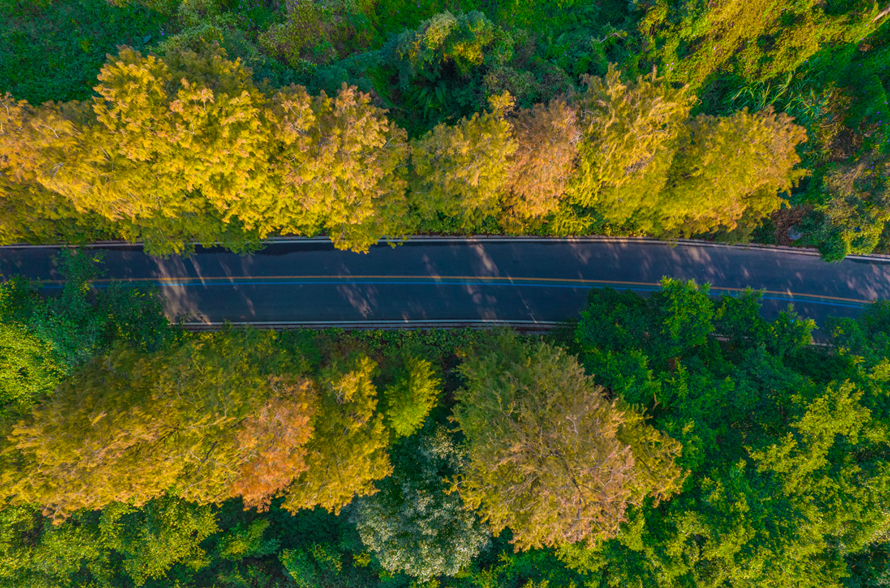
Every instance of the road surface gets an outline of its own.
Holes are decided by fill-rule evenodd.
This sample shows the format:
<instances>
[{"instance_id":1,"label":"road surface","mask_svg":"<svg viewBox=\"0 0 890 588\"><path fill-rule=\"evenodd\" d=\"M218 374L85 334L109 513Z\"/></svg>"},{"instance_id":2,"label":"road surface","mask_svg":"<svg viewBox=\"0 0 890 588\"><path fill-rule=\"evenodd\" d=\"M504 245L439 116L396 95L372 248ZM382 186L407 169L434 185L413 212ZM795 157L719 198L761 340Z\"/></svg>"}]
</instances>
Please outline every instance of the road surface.
<instances>
[{"instance_id":1,"label":"road surface","mask_svg":"<svg viewBox=\"0 0 890 588\"><path fill-rule=\"evenodd\" d=\"M856 316L866 303L876 298L890 298L890 259L850 259L831 265L806 252L721 246L685 242L673 247L656 241L627 239L416 239L394 248L380 244L366 254L337 251L325 240L276 241L257 254L243 257L220 249L200 249L190 258L156 258L145 255L138 246L114 245L93 247L104 252L106 279L156 283L163 288L170 318L186 317L186 324L214 326L226 322L275 326L296 325L437 325L499 322L544 326L576 316L590 287L612 287L646 293L657 289L662 275L711 283L713 293L736 293L748 286L765 290L763 312L770 318L791 303L799 313L820 323L828 316ZM60 276L52 263L55 247L0 247L0 273L5 278L17 274L44 281L45 288L60 288Z\"/></svg>"}]
</instances>

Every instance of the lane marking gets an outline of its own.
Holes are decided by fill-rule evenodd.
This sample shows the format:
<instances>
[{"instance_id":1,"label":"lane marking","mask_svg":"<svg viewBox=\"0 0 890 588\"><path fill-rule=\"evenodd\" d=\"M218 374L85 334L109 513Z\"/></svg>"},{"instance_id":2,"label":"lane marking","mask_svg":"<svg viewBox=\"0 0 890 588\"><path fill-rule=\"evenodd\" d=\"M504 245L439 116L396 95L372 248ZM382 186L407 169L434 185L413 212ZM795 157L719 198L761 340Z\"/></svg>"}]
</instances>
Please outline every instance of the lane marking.
<instances>
[{"instance_id":1,"label":"lane marking","mask_svg":"<svg viewBox=\"0 0 890 588\"><path fill-rule=\"evenodd\" d=\"M191 287L275 285L463 285L585 289L592 286L630 286L629 290L642 291L656 291L661 287L660 283L563 278L514 277L488 276L424 276L406 275L402 276L362 275L338 276L307 275L303 276L224 276L202 277L103 279L94 280L94 283L107 284L125 282L153 283L163 287ZM803 294L789 291L751 289L765 293L763 300L796 300L801 302L857 308L872 301L866 300L815 294ZM711 286L711 293L743 293L747 288ZM61 288L65 280L46 280L42 283L58 284L47 288Z\"/></svg>"}]
</instances>

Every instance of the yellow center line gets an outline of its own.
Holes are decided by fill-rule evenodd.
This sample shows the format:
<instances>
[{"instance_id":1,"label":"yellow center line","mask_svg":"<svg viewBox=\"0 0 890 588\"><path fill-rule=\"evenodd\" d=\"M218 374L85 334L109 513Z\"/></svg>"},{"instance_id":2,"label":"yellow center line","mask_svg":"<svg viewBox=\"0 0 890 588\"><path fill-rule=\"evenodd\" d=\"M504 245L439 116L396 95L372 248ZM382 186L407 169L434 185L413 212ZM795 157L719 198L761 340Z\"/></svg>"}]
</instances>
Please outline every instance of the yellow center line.
<instances>
[{"instance_id":1,"label":"yellow center line","mask_svg":"<svg viewBox=\"0 0 890 588\"><path fill-rule=\"evenodd\" d=\"M234 283L238 281L264 279L270 280L303 279L332 279L337 280L360 279L410 279L429 280L435 282L449 280L464 280L520 282L566 282L582 284L603 284L659 287L660 282L647 282L566 278L514 277L488 276L450 276L428 275L281 275L279 276L216 276L132 278L122 279L98 279L93 281L99 283L126 282L155 282L160 283L171 282L194 281L201 282L227 280ZM760 290L752 287L752 290L761 291L768 294L781 295L792 297L824 299L865 304L872 301L851 298L812 294L801 294L789 291ZM744 292L746 288L716 286L712 284L710 289L737 292ZM42 280L49 283L64 283L64 280Z\"/></svg>"}]
</instances>

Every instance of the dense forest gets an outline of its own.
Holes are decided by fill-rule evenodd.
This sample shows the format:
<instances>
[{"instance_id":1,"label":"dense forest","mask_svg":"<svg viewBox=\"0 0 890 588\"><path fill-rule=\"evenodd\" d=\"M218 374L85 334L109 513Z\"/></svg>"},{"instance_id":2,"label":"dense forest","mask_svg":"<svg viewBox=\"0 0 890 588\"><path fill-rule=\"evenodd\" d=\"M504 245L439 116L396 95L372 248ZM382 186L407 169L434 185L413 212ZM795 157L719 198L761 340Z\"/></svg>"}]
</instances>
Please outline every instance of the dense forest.
<instances>
[{"instance_id":1,"label":"dense forest","mask_svg":"<svg viewBox=\"0 0 890 588\"><path fill-rule=\"evenodd\" d=\"M68 252L57 259L67 281L49 297L38 294L38 285L14 278L0 286L0 587L59 587L463 587L494 588L800 586L859 588L885 586L890 579L890 460L890 303L877 301L857 319L829 319L817 346L811 338L816 325L789 310L770 321L760 317L758 292L715 299L704 285L668 279L650 296L594 288L583 311L546 336L502 331L267 331L230 329L192 334L166 321L156 289L95 281L101 274L101 258Z\"/></svg>"},{"instance_id":2,"label":"dense forest","mask_svg":"<svg viewBox=\"0 0 890 588\"><path fill-rule=\"evenodd\" d=\"M183 252L195 241L250 252L268 235L329 235L339 247L364 252L381 238L420 234L642 235L817 246L827 260L890 249L890 138L885 131L890 60L890 6L864 0L285 0L0 0L0 242L79 242L107 238L143 241L156 254Z\"/></svg>"},{"instance_id":3,"label":"dense forest","mask_svg":"<svg viewBox=\"0 0 890 588\"><path fill-rule=\"evenodd\" d=\"M64 248L56 261L65 280L54 286L5 275L0 287L0 588L666 588L783 587L874 588L890 585L890 301L875 301L857 319L835 318L817 326L789 309L770 321L760 316L760 292L714 298L706 285L668 279L651 296L594 288L580 313L545 335L502 330L359 331L226 329L196 334L167 319L158 289L102 280L102 256ZM153 254L186 254L198 243L251 253L275 235L327 235L341 250L366 251L379 240L422 234L639 235L818 247L826 261L890 249L890 110L890 5L865 0L0 0L0 244L139 240Z\"/></svg>"}]
</instances>

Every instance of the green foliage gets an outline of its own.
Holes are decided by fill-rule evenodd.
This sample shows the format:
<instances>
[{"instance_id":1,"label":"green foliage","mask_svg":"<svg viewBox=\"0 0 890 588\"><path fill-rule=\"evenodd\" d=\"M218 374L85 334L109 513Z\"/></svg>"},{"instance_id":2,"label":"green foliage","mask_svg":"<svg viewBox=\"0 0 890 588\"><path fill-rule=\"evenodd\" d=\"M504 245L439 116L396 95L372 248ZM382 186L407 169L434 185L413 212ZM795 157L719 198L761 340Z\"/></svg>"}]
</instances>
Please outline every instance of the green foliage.
<instances>
[{"instance_id":1,"label":"green foliage","mask_svg":"<svg viewBox=\"0 0 890 588\"><path fill-rule=\"evenodd\" d=\"M325 65L342 58L357 50L366 48L371 43L372 33L367 27L365 15L357 2L315 2L308 0L295 0L288 4L287 19L284 23L274 24L259 36L259 42L268 53L282 59L295 69L311 69L313 65Z\"/></svg>"},{"instance_id":2,"label":"green foliage","mask_svg":"<svg viewBox=\"0 0 890 588\"><path fill-rule=\"evenodd\" d=\"M15 324L0 324L0 404L5 412L11 405L26 407L42 396L52 391L64 374L64 367L57 362L52 345L31 334L24 328Z\"/></svg>"},{"instance_id":3,"label":"green foliage","mask_svg":"<svg viewBox=\"0 0 890 588\"><path fill-rule=\"evenodd\" d=\"M276 553L279 542L276 538L263 539L263 537L270 524L269 519L257 519L249 524L241 524L232 529L219 540L219 554L223 559L239 561L247 557L259 557Z\"/></svg>"},{"instance_id":4,"label":"green foliage","mask_svg":"<svg viewBox=\"0 0 890 588\"><path fill-rule=\"evenodd\" d=\"M207 506L198 506L169 497L160 497L139 509L123 504L113 504L101 513L82 513L60 525L52 525L30 507L8 507L0 513L0 548L7 563L0 568L0 586L71 587L88 585L91 577L109 586L155 585L151 579L168 580L168 574L176 565L196 570L209 565L207 554L198 544L218 531L216 516Z\"/></svg>"},{"instance_id":5,"label":"green foliage","mask_svg":"<svg viewBox=\"0 0 890 588\"><path fill-rule=\"evenodd\" d=\"M420 24L416 29L392 36L382 51L383 67L394 72L392 77L387 77L385 83L394 85L393 91L388 88L377 88L379 92L393 100L404 110L411 112L408 125L412 130L420 122L434 123L450 117L467 116L479 108L485 97L481 83L483 72L488 68L505 65L512 57L512 38L478 11L455 15L446 11Z\"/></svg>"},{"instance_id":6,"label":"green foliage","mask_svg":"<svg viewBox=\"0 0 890 588\"><path fill-rule=\"evenodd\" d=\"M426 417L436 404L440 391L441 382L435 375L431 361L409 354L404 356L404 366L396 376L396 380L384 390L382 411L384 415L386 426L392 431L395 438L410 436L422 426Z\"/></svg>"},{"instance_id":7,"label":"green foliage","mask_svg":"<svg viewBox=\"0 0 890 588\"><path fill-rule=\"evenodd\" d=\"M885 349L886 309L879 305L857 320L838 321L831 350L808 345L813 325L786 312L773 322L758 316L758 296L752 292L711 305L702 294L644 299L628 294L594 291L576 331L587 369L616 396L650 409L656 425L683 442L682 464L692 472L679 499L635 511L616 539L589 549L570 548L562 553L568 565L593 574L596 582L643 583L657 586L712 585L717 577L732 583L838 585L847 573L847 559L886 532L886 518L871 511L886 488L887 469L878 463L888 451L885 360L880 349ZM702 325L689 331L701 333L682 346L668 345L652 333L671 333L664 325L690 323ZM728 338L722 342L708 332ZM668 282L665 289L678 287Z\"/></svg>"},{"instance_id":8,"label":"green foliage","mask_svg":"<svg viewBox=\"0 0 890 588\"><path fill-rule=\"evenodd\" d=\"M837 261L850 254L868 254L873 252L878 244L886 223L890 218L890 164L885 157L871 153L848 165L835 167L823 180L823 189L827 198L819 208L824 215L823 242L820 248L823 258L828 261Z\"/></svg>"},{"instance_id":9,"label":"green foliage","mask_svg":"<svg viewBox=\"0 0 890 588\"><path fill-rule=\"evenodd\" d=\"M123 568L137 586L143 586L148 578L163 578L168 570L175 562L198 570L209 563L205 551L198 546L202 541L218 531L216 517L209 507L195 505L169 497L161 497L138 509L127 505L115 504L104 510L98 524L104 548L114 550L123 556Z\"/></svg>"},{"instance_id":10,"label":"green foliage","mask_svg":"<svg viewBox=\"0 0 890 588\"><path fill-rule=\"evenodd\" d=\"M313 544L309 549L287 550L281 552L280 557L282 564L299 588L314 588L334 585L343 567L339 554L325 545Z\"/></svg>"},{"instance_id":11,"label":"green foliage","mask_svg":"<svg viewBox=\"0 0 890 588\"><path fill-rule=\"evenodd\" d=\"M357 507L357 526L363 542L377 558L384 569L391 573L403 573L427 582L438 576L452 576L465 569L488 542L489 533L473 512L467 509L457 494L447 492L448 478L459 473L465 457L444 429L427 427L420 438L411 437L398 444L393 453L394 474L377 485L381 491L369 497L362 498Z\"/></svg>"},{"instance_id":12,"label":"green foliage","mask_svg":"<svg viewBox=\"0 0 890 588\"><path fill-rule=\"evenodd\" d=\"M116 284L93 291L93 281L101 275L101 255L63 249L56 260L63 279L61 296L41 298L34 286L21 280L12 280L0 285L0 383L0 403L5 409L27 409L40 398L52 393L62 379L93 356L104 352L114 343L127 343L143 351L154 351L177 337L163 313L163 303L156 288L126 287Z\"/></svg>"},{"instance_id":13,"label":"green foliage","mask_svg":"<svg viewBox=\"0 0 890 588\"><path fill-rule=\"evenodd\" d=\"M96 76L104 63L107 54L116 52L117 45L125 44L140 48L153 46L163 38L162 31L169 30L169 17L157 11L139 4L116 6L104 0L57 0L37 6L15 0L3 0L0 5L4 17L0 22L0 94L10 92L17 98L38 104L51 100L59 101L84 100L91 96Z\"/></svg>"},{"instance_id":14,"label":"green foliage","mask_svg":"<svg viewBox=\"0 0 890 588\"><path fill-rule=\"evenodd\" d=\"M798 0L791 2L733 0L712 5L703 0L694 0L680 4L658 2L648 10L639 26L670 79L687 83L697 89L716 72L729 69L753 81L766 80L795 70L825 45L861 38L876 28L873 19L877 12L877 4L870 2L851 2L836 12L814 0Z\"/></svg>"}]
</instances>

